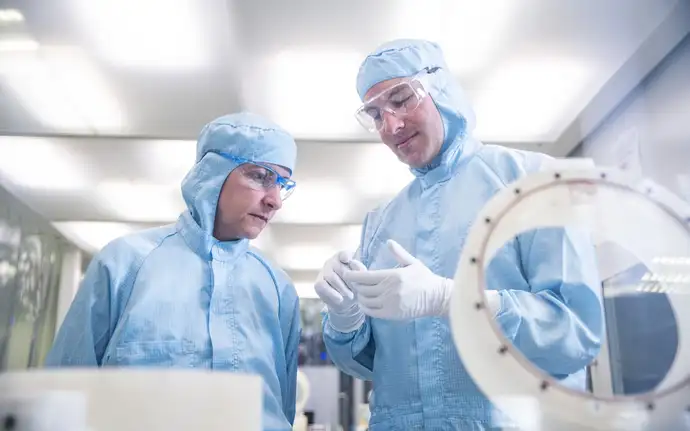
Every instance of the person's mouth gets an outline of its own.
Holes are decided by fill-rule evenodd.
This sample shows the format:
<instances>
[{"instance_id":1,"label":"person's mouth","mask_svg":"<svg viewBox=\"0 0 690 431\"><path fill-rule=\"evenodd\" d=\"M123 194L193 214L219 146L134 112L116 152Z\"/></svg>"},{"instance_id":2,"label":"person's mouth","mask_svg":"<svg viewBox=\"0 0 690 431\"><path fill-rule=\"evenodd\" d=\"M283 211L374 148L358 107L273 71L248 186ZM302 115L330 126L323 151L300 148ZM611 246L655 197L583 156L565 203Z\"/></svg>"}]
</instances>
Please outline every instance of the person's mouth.
<instances>
[{"instance_id":1,"label":"person's mouth","mask_svg":"<svg viewBox=\"0 0 690 431\"><path fill-rule=\"evenodd\" d=\"M396 144L396 148L400 149L404 149L408 147L410 143L418 134L419 133L415 133L401 141Z\"/></svg>"},{"instance_id":2,"label":"person's mouth","mask_svg":"<svg viewBox=\"0 0 690 431\"><path fill-rule=\"evenodd\" d=\"M264 222L264 223L268 223L269 219L268 217L263 215L257 214L250 214L251 216Z\"/></svg>"}]
</instances>

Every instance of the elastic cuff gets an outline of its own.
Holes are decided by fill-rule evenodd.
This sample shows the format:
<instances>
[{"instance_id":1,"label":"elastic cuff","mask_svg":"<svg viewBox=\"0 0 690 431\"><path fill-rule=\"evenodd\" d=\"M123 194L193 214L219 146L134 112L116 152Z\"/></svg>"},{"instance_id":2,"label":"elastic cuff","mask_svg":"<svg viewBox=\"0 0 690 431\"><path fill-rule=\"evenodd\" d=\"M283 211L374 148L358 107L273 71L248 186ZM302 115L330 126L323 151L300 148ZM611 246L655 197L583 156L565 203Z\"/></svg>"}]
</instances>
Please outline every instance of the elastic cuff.
<instances>
[{"instance_id":1,"label":"elastic cuff","mask_svg":"<svg viewBox=\"0 0 690 431\"><path fill-rule=\"evenodd\" d=\"M450 310L450 306L454 285L454 280L446 278L443 278L441 284L441 305L439 314L442 316L448 316Z\"/></svg>"},{"instance_id":2,"label":"elastic cuff","mask_svg":"<svg viewBox=\"0 0 690 431\"><path fill-rule=\"evenodd\" d=\"M357 308L353 314L347 315L341 315L329 311L328 316L328 323L333 330L343 333L349 333L358 330L363 324L365 320L365 316L363 312Z\"/></svg>"}]
</instances>

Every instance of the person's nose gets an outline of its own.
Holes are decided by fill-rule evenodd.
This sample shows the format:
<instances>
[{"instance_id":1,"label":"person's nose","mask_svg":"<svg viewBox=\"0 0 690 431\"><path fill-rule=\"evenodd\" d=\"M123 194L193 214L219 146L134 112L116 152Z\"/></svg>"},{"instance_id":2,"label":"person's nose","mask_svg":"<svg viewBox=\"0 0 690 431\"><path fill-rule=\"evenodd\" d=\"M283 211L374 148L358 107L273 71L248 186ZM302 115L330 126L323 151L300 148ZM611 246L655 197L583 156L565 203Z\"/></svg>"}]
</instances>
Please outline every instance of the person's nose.
<instances>
[{"instance_id":1,"label":"person's nose","mask_svg":"<svg viewBox=\"0 0 690 431\"><path fill-rule=\"evenodd\" d=\"M282 206L282 200L280 194L280 187L274 186L265 191L265 195L263 200L265 205L274 211L279 210Z\"/></svg>"},{"instance_id":2,"label":"person's nose","mask_svg":"<svg viewBox=\"0 0 690 431\"><path fill-rule=\"evenodd\" d=\"M398 133L404 126L404 121L393 113L388 111L385 111L382 113L383 123L382 133L394 134Z\"/></svg>"}]
</instances>

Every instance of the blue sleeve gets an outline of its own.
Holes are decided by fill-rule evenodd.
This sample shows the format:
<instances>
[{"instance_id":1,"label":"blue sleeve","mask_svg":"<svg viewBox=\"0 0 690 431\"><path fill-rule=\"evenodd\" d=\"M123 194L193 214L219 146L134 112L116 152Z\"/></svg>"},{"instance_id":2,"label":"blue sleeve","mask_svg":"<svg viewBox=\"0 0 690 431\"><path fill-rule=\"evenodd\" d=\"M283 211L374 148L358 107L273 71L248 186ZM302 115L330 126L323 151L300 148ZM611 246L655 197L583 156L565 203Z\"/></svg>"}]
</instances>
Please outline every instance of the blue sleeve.
<instances>
[{"instance_id":1,"label":"blue sleeve","mask_svg":"<svg viewBox=\"0 0 690 431\"><path fill-rule=\"evenodd\" d=\"M328 321L328 314L324 311L323 318L323 336L325 345L328 353L331 359L340 370L354 377L364 380L373 380L373 368L375 349L375 344L374 339L371 335L371 323L369 315L366 317L364 322L360 328L354 331L347 333L340 332L332 328Z\"/></svg>"},{"instance_id":2,"label":"blue sleeve","mask_svg":"<svg viewBox=\"0 0 690 431\"><path fill-rule=\"evenodd\" d=\"M111 309L110 304L110 277L107 269L98 258L94 258L88 268L75 297L59 330L53 345L47 356L45 363L45 367L72 366L100 366L110 338Z\"/></svg>"},{"instance_id":3,"label":"blue sleeve","mask_svg":"<svg viewBox=\"0 0 690 431\"><path fill-rule=\"evenodd\" d=\"M501 305L496 317L505 334L527 358L544 371L555 376L571 374L584 368L594 360L599 351L603 329L603 323L600 296L600 284L594 247L586 233L564 228L544 228L520 234L513 243L499 251L498 258L491 262L487 276L490 289L493 285L500 293ZM520 286L519 277L510 277L511 266L521 273L524 285ZM516 289L505 284L512 281L516 283ZM512 261L512 265L499 265L507 260Z\"/></svg>"},{"instance_id":4,"label":"blue sleeve","mask_svg":"<svg viewBox=\"0 0 690 431\"><path fill-rule=\"evenodd\" d=\"M296 403L297 377L299 353L299 346L301 334L301 326L299 300L296 294L294 287L290 286L289 290L291 293L290 298L287 302L291 311L290 316L288 336L285 343L286 370L287 382L286 388L284 388L283 397L283 410L290 424L293 424L296 413Z\"/></svg>"}]
</instances>

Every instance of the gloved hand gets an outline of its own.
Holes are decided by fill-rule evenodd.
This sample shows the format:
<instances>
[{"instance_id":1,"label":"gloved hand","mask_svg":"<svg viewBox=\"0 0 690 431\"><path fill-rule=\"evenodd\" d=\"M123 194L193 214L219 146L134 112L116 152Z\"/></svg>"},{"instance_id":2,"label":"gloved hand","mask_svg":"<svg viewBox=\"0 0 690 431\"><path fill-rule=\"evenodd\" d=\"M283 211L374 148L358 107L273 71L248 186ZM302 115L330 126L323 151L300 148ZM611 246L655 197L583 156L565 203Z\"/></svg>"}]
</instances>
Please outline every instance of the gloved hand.
<instances>
[{"instance_id":1,"label":"gloved hand","mask_svg":"<svg viewBox=\"0 0 690 431\"><path fill-rule=\"evenodd\" d=\"M344 272L351 269L358 270L365 269L362 264L352 259L353 255L351 252L341 251L326 261L318 277L314 287L317 294L326 305L328 309L329 323L333 329L345 333L356 330L363 324L365 317L356 300L354 293L342 278ZM348 265L352 262L352 266Z\"/></svg>"},{"instance_id":2,"label":"gloved hand","mask_svg":"<svg viewBox=\"0 0 690 431\"><path fill-rule=\"evenodd\" d=\"M345 270L342 279L356 291L361 310L366 314L372 317L397 320L410 319L429 316L440 316L447 313L453 288L453 280L436 275L420 261L410 254L394 240L388 240L387 245L401 266L400 268L380 270L367 270L359 271Z\"/></svg>"}]
</instances>

